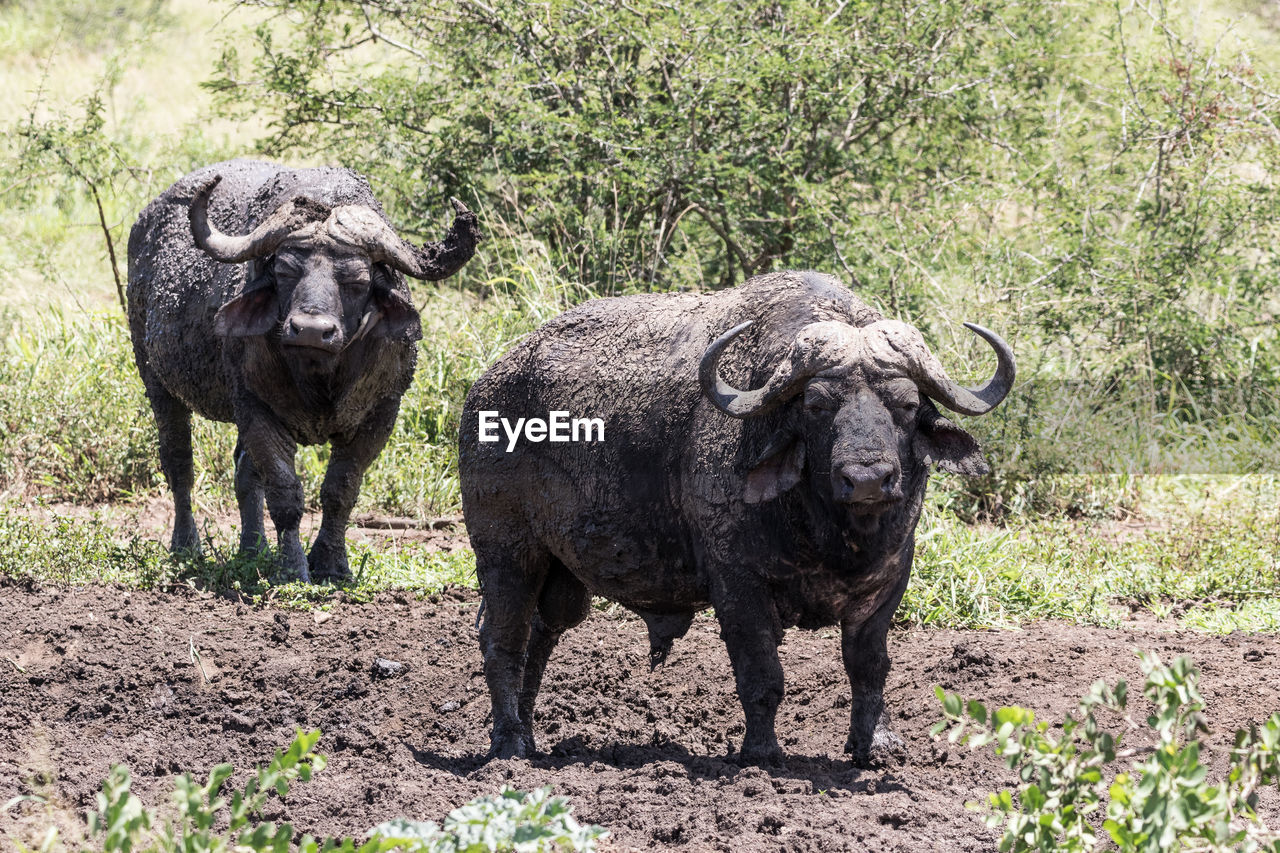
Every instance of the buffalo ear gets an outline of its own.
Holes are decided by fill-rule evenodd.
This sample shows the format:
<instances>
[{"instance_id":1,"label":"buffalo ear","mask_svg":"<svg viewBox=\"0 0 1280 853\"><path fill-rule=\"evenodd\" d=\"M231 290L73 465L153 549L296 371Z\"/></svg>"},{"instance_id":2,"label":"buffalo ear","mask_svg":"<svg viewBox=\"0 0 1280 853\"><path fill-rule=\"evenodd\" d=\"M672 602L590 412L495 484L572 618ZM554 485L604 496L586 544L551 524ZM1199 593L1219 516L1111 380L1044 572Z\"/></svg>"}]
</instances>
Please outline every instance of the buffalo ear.
<instances>
[{"instance_id":1,"label":"buffalo ear","mask_svg":"<svg viewBox=\"0 0 1280 853\"><path fill-rule=\"evenodd\" d=\"M221 306L215 316L215 334L227 337L244 337L265 335L273 329L277 322L276 294L272 288L265 287L244 292Z\"/></svg>"},{"instance_id":2,"label":"buffalo ear","mask_svg":"<svg viewBox=\"0 0 1280 853\"><path fill-rule=\"evenodd\" d=\"M404 343L412 343L421 339L422 333L420 316L413 304L401 294L390 288L374 287L372 298L381 318L371 331L372 336L386 338Z\"/></svg>"},{"instance_id":3,"label":"buffalo ear","mask_svg":"<svg viewBox=\"0 0 1280 853\"><path fill-rule=\"evenodd\" d=\"M920 453L920 458L942 470L966 476L981 476L990 473L990 467L975 439L970 434L939 414L932 404L924 401L916 439Z\"/></svg>"},{"instance_id":4,"label":"buffalo ear","mask_svg":"<svg viewBox=\"0 0 1280 853\"><path fill-rule=\"evenodd\" d=\"M772 437L763 452L748 472L744 498L747 504L756 504L773 499L796 485L802 478L805 456L805 445L800 436L791 430L781 430Z\"/></svg>"}]
</instances>

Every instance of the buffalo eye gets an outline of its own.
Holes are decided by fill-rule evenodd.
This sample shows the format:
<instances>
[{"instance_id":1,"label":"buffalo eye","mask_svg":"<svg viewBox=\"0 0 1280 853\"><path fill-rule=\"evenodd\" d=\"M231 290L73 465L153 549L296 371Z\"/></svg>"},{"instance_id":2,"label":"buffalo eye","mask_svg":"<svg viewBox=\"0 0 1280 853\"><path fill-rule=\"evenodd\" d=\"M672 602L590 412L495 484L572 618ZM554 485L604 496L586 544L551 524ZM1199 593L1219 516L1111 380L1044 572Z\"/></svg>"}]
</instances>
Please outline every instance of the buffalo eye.
<instances>
[{"instance_id":1,"label":"buffalo eye","mask_svg":"<svg viewBox=\"0 0 1280 853\"><path fill-rule=\"evenodd\" d=\"M827 412L836 411L839 407L839 403L831 393L821 386L811 385L805 390L804 405L805 411L816 412Z\"/></svg>"},{"instance_id":2,"label":"buffalo eye","mask_svg":"<svg viewBox=\"0 0 1280 853\"><path fill-rule=\"evenodd\" d=\"M371 276L370 269L365 265L353 263L339 265L336 270L336 277L341 286L357 290L367 289L371 282Z\"/></svg>"},{"instance_id":3,"label":"buffalo eye","mask_svg":"<svg viewBox=\"0 0 1280 853\"><path fill-rule=\"evenodd\" d=\"M277 281L295 281L301 278L303 270L302 266L293 259L283 255L279 255L276 259L273 265L273 271Z\"/></svg>"},{"instance_id":4,"label":"buffalo eye","mask_svg":"<svg viewBox=\"0 0 1280 853\"><path fill-rule=\"evenodd\" d=\"M907 418L913 417L920 407L920 394L914 383L907 381L898 381L891 384L886 390L885 401L888 407L902 413Z\"/></svg>"}]
</instances>

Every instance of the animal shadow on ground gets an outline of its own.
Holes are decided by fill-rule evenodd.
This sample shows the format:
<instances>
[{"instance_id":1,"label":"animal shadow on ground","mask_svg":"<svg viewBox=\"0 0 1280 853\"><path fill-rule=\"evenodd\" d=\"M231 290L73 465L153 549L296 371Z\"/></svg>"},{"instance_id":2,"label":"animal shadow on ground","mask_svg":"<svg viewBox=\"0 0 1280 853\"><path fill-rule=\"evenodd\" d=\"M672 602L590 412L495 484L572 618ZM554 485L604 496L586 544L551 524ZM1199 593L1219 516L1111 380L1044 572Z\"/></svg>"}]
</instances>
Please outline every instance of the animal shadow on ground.
<instances>
[{"instance_id":1,"label":"animal shadow on ground","mask_svg":"<svg viewBox=\"0 0 1280 853\"><path fill-rule=\"evenodd\" d=\"M888 770L857 768L850 760L822 755L787 754L781 766L760 766L740 763L735 755L712 756L695 754L679 743L646 744L611 743L598 748L589 747L580 735L562 740L530 759L512 759L537 769L557 772L600 765L621 771L648 769L656 776L683 776L687 779L709 781L746 775L754 775L781 781L809 782L815 790L840 790L855 793L898 792L910 795L912 791ZM419 765L461 777L468 777L489 763L485 752L459 758L416 747L403 739L401 743Z\"/></svg>"}]
</instances>

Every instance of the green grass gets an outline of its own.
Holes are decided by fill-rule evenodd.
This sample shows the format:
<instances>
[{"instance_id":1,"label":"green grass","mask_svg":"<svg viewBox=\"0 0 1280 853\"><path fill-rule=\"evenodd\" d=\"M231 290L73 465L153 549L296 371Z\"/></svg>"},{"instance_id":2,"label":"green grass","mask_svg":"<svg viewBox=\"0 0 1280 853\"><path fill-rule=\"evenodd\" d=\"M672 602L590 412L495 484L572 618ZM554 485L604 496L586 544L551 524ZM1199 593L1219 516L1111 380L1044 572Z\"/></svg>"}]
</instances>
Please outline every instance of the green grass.
<instances>
[{"instance_id":1,"label":"green grass","mask_svg":"<svg viewBox=\"0 0 1280 853\"><path fill-rule=\"evenodd\" d=\"M1274 445L1263 424L1207 427L1203 421L1153 420L1165 432L1119 431L1077 435L1079 460L1092 440L1093 456L1072 475L1038 474L1025 457L1044 447L1045 436L1012 434L1018 418L990 423L988 439L1005 458L1002 479L973 482L950 476L936 478L919 531L915 575L898 619L903 623L942 627L1011 626L1048 617L1095 625L1122 625L1132 614L1207 631L1280 630L1280 479L1261 474L1169 476L1149 472L1184 468L1248 468L1248 459L1265 460ZM112 311L96 317L9 318L0 370L0 488L14 498L0 513L0 574L62 584L115 583L146 589L182 584L239 591L255 600L322 607L338 590L277 582L269 560L235 560L233 542L213 532L201 560L173 561L158 542L125 533L103 516L57 518L42 524L17 504L37 497L83 504L143 500L163 491L151 415L134 368L125 325ZM497 258L481 259L478 273L487 276L482 293L446 286L419 291L424 320L421 361L394 436L364 481L359 511L423 517L456 514L459 510L455 439L462 400L472 379L523 334L584 295L543 266L503 267ZM411 546L380 548L352 545L351 564L357 579L341 591L358 599L389 588L428 592L445 583L475 584L471 553L442 554ZM197 501L201 511L233 511L232 427L196 419ZM298 462L313 512L326 459L323 448L300 451ZM1121 453L1142 462L1129 474L1108 473L1106 455ZM1048 437L1065 432L1058 425L1036 422ZM992 507L991 494L1003 495L1004 506ZM985 513L998 523L975 521Z\"/></svg>"},{"instance_id":2,"label":"green grass","mask_svg":"<svg viewBox=\"0 0 1280 853\"><path fill-rule=\"evenodd\" d=\"M0 575L20 583L65 585L112 584L140 590L157 590L180 586L238 592L250 601L289 607L325 607L340 594L350 600L365 600L380 591L396 588L424 596L448 586L475 586L474 556L467 550L441 552L405 545L375 547L354 543L348 547L354 578L340 585L310 585L282 579L270 554L251 558L235 557L235 543L228 535L206 534L201 556L172 556L160 541L125 530L100 513L68 515L52 511L35 515L28 506L10 502L0 503Z\"/></svg>"},{"instance_id":3,"label":"green grass","mask_svg":"<svg viewBox=\"0 0 1280 853\"><path fill-rule=\"evenodd\" d=\"M1059 619L1084 624L1118 626L1135 616L1212 632L1239 630L1276 631L1280 626L1280 485L1274 477L1254 476L1147 477L1137 483L1144 515L1121 522L1109 518L1023 517L1001 526L965 524L946 511L947 492L936 494L920 525L914 575L898 618L905 623L945 627L1010 627L1033 619Z\"/></svg>"}]
</instances>

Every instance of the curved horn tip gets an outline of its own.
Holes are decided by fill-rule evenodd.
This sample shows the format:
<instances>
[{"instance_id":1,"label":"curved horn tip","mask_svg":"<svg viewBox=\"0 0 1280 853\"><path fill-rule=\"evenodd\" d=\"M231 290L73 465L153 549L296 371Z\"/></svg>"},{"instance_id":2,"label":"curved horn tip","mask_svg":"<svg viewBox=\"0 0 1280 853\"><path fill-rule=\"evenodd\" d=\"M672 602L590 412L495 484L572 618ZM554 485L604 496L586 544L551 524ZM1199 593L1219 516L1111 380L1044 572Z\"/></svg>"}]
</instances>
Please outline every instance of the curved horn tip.
<instances>
[{"instance_id":1,"label":"curved horn tip","mask_svg":"<svg viewBox=\"0 0 1280 853\"><path fill-rule=\"evenodd\" d=\"M998 359L1003 360L1007 359L1009 363L1008 368L1011 371L1015 370L1012 347L997 333L981 325L967 321L962 324L990 344L996 351Z\"/></svg>"},{"instance_id":2,"label":"curved horn tip","mask_svg":"<svg viewBox=\"0 0 1280 853\"><path fill-rule=\"evenodd\" d=\"M989 339L993 337L1003 342L1003 339L996 333L985 327L975 323L965 321L962 325L982 337Z\"/></svg>"},{"instance_id":3,"label":"curved horn tip","mask_svg":"<svg viewBox=\"0 0 1280 853\"><path fill-rule=\"evenodd\" d=\"M456 214L464 214L470 212L464 203L455 197L450 197L449 200Z\"/></svg>"},{"instance_id":4,"label":"curved horn tip","mask_svg":"<svg viewBox=\"0 0 1280 853\"><path fill-rule=\"evenodd\" d=\"M981 415L991 411L1003 401L1012 388L1016 375L1016 368L1012 348L996 333L980 325L964 321L965 327L986 341L995 352L998 364L995 373L983 386L972 388L962 386L949 379L941 372L935 376L926 374L923 378L927 382L926 392L944 406L960 414L971 416Z\"/></svg>"},{"instance_id":5,"label":"curved horn tip","mask_svg":"<svg viewBox=\"0 0 1280 853\"><path fill-rule=\"evenodd\" d=\"M222 174L218 173L197 188L195 195L208 195L219 185L223 178Z\"/></svg>"},{"instance_id":6,"label":"curved horn tip","mask_svg":"<svg viewBox=\"0 0 1280 853\"><path fill-rule=\"evenodd\" d=\"M718 375L718 363L722 353L738 335L752 325L755 321L745 321L719 335L705 349L698 366L699 382L704 394L718 410L732 417L741 419L751 416L760 405L759 392L742 391L726 384Z\"/></svg>"}]
</instances>

